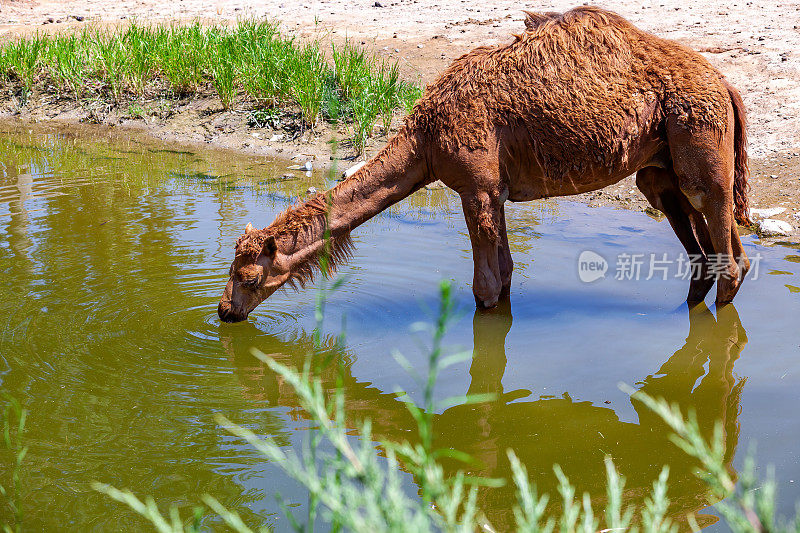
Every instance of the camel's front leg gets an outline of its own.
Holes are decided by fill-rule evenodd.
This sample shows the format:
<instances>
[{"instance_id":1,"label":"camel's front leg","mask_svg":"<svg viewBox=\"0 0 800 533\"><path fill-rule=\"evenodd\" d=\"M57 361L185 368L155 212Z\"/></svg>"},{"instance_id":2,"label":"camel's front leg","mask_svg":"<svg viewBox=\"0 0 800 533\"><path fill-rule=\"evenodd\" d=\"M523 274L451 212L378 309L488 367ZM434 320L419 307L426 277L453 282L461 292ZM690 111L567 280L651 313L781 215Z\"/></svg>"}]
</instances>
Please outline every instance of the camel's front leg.
<instances>
[{"instance_id":1,"label":"camel's front leg","mask_svg":"<svg viewBox=\"0 0 800 533\"><path fill-rule=\"evenodd\" d=\"M500 250L503 240L501 232L502 205L498 198L493 198L486 192L461 194L462 204L473 250L474 269L473 292L475 296L476 304L479 308L492 308L496 306L503 289L504 282L501 272ZM510 284L510 271L507 278Z\"/></svg>"}]
</instances>

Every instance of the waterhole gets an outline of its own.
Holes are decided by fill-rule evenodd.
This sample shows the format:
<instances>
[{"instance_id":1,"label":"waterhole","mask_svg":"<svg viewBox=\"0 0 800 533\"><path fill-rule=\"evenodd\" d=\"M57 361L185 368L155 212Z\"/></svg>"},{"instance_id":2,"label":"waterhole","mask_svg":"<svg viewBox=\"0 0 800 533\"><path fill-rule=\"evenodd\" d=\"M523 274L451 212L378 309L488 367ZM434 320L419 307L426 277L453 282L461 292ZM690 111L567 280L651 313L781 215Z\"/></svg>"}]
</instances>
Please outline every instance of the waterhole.
<instances>
[{"instance_id":1,"label":"waterhole","mask_svg":"<svg viewBox=\"0 0 800 533\"><path fill-rule=\"evenodd\" d=\"M5 125L0 144L0 386L29 409L25 459L26 523L30 530L137 531L144 526L130 511L89 488L95 480L154 497L163 510L174 503L187 516L206 492L240 512L248 523L289 530L273 495L279 491L289 506L304 507L305 493L249 447L217 426L212 415L220 413L285 446L299 446L312 424L300 408L292 390L249 353L253 346L285 363L300 367L313 345L315 290L277 292L243 324L221 324L215 314L237 238L249 221L261 228L313 186L323 188L333 184L324 173L283 179L288 162L147 144L133 139L111 142ZM800 245L793 243L763 246L751 236L744 240L750 258L758 256L758 277L746 281L733 307L688 309L683 302L689 284L675 275L682 249L667 224L638 213L586 206L568 201L508 204L509 238L516 266L510 300L491 313L474 313L471 251L457 196L446 190L422 190L354 231L355 256L339 273L347 282L328 300L323 338L343 367L350 426L370 417L376 440L417 440L414 421L395 392L400 387L419 401L421 388L390 356L397 349L421 372L426 367L425 336L411 326L433 318L440 279L452 279L460 317L445 339L447 346L472 355L443 373L436 392L442 398L473 392L494 393L494 400L435 413L436 446L468 452L474 462L446 466L489 477L511 478L505 450L515 449L541 492L556 492L552 464L559 464L575 485L600 503L605 499L603 458L610 455L627 480L626 499L639 502L666 463L670 465L670 514L679 521L689 512L698 512L701 525L715 524L711 495L694 475L695 465L670 443L666 426L618 387L621 382L694 410L706 432L721 420L730 471L740 469L750 443L757 442L759 463L776 465L782 513L789 514L800 495L798 406L800 402ZM513 488L481 489L478 504L498 531L510 529ZM605 276L586 283L579 274L579 256L588 250L608 262ZM640 279L617 279L626 255L642 255ZM649 276L651 254L669 260L668 272ZM336 370L322 371L326 387L335 387ZM407 490L416 492L415 478L404 472ZM209 515L203 524L213 529L220 525ZM346 336L341 346L333 341L343 330Z\"/></svg>"}]
</instances>

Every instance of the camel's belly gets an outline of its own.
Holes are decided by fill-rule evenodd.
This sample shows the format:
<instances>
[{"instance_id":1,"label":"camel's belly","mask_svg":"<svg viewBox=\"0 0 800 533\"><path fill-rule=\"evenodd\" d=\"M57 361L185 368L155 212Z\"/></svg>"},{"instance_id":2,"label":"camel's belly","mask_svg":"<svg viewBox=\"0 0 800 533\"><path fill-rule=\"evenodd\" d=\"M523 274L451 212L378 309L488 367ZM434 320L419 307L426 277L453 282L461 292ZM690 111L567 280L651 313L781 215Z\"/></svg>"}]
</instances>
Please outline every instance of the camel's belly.
<instances>
[{"instance_id":1,"label":"camel's belly","mask_svg":"<svg viewBox=\"0 0 800 533\"><path fill-rule=\"evenodd\" d=\"M504 179L507 185L509 193L508 199L514 201L526 201L549 197L574 195L599 189L614 184L642 168L649 166L666 167L670 165L669 155L660 141L654 139L653 142L645 142L636 153L632 154L627 162L611 168L599 165L557 177L552 177L531 157L512 165L505 165Z\"/></svg>"},{"instance_id":2,"label":"camel's belly","mask_svg":"<svg viewBox=\"0 0 800 533\"><path fill-rule=\"evenodd\" d=\"M549 197L574 195L599 189L615 183L626 177L629 173L621 176L611 175L599 176L595 174L590 175L572 176L556 180L548 179L543 176L534 177L529 176L525 179L512 180L509 184L509 200L516 201L526 201Z\"/></svg>"}]
</instances>

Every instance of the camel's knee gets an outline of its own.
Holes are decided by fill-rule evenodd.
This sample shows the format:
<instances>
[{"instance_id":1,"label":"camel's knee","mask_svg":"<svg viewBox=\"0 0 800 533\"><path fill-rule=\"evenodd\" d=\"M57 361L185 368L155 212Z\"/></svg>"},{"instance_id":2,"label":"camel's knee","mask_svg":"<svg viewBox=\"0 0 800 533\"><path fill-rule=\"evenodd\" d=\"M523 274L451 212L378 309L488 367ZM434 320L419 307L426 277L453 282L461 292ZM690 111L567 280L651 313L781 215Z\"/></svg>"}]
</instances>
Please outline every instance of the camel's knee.
<instances>
[{"instance_id":1,"label":"camel's knee","mask_svg":"<svg viewBox=\"0 0 800 533\"><path fill-rule=\"evenodd\" d=\"M742 281L747 275L751 268L751 264L747 256L742 252L741 256L737 259L737 263L739 268L739 280Z\"/></svg>"},{"instance_id":2,"label":"camel's knee","mask_svg":"<svg viewBox=\"0 0 800 533\"><path fill-rule=\"evenodd\" d=\"M498 243L500 239L500 228L499 207L489 200L482 203L476 211L477 230L481 239L491 243Z\"/></svg>"},{"instance_id":3,"label":"camel's knee","mask_svg":"<svg viewBox=\"0 0 800 533\"><path fill-rule=\"evenodd\" d=\"M473 247L473 255L475 266L473 285L473 290L478 308L491 308L496 306L502 290L504 279L508 278L509 282L512 265L510 258L510 253L506 255L503 250L506 239L501 202L498 196L485 191L479 191L470 195L462 195L462 203Z\"/></svg>"}]
</instances>

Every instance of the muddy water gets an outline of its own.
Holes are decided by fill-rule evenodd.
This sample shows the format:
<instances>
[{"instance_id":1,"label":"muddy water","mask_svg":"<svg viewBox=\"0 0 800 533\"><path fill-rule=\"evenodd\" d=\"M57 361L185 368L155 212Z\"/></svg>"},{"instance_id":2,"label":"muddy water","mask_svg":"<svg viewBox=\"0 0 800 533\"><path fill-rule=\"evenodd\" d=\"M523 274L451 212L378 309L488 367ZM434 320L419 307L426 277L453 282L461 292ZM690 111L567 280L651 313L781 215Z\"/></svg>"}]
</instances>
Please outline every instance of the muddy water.
<instances>
[{"instance_id":1,"label":"muddy water","mask_svg":"<svg viewBox=\"0 0 800 533\"><path fill-rule=\"evenodd\" d=\"M28 410L25 517L29 530L137 531L143 524L126 509L88 488L94 479L152 496L164 507L176 503L186 516L204 492L239 510L250 523L289 529L272 495L280 491L289 505L303 510L305 493L257 454L214 424L217 411L287 446L299 446L310 426L290 389L248 354L253 345L289 364L301 365L312 344L314 291L277 293L244 324L220 325L215 313L236 238L248 221L262 227L310 186L327 186L325 176L277 181L287 165L126 141L111 144L56 134L8 129L0 141L0 389L18 398ZM443 373L437 393L442 398L469 392L493 392L498 399L478 406L456 406L436 414L437 445L467 451L475 460L466 468L477 475L509 477L506 449L514 448L542 492L556 488L551 465L558 462L573 482L603 505L603 457L610 454L628 480L626 498L637 502L665 463L671 464L671 513L677 518L694 511L705 526L716 522L709 495L693 475L694 466L668 440L664 424L617 388L620 381L695 410L705 431L722 420L730 470L739 470L750 442L757 442L759 461L776 465L783 513L789 513L800 494L798 453L800 389L800 245L789 243L766 247L747 237L748 254L761 254L759 278L747 281L734 307L688 310L682 302L688 284L680 279L615 280L616 258L620 253L665 254L674 259L682 251L667 225L637 213L589 208L568 202L510 205L507 214L516 268L511 301L493 313L473 314L470 246L456 197L442 191L421 191L355 232L356 256L342 272L349 281L331 298L325 329L332 339L346 323L346 344L333 353L344 362L350 423L368 416L379 439L415 439L413 421L394 393L398 385L419 399L420 390L391 357L396 347L420 370L426 362L411 327L436 305L438 280L452 278L463 316L447 337L448 345L473 352L472 359ZM491 489L480 493L480 506L499 532L510 528L511 489ZM610 262L605 279L583 284L577 273L578 254L592 250ZM9 458L3 455L0 483L7 483ZM416 491L414 478L405 475L408 491ZM214 529L219 525L209 516L203 524Z\"/></svg>"}]
</instances>

